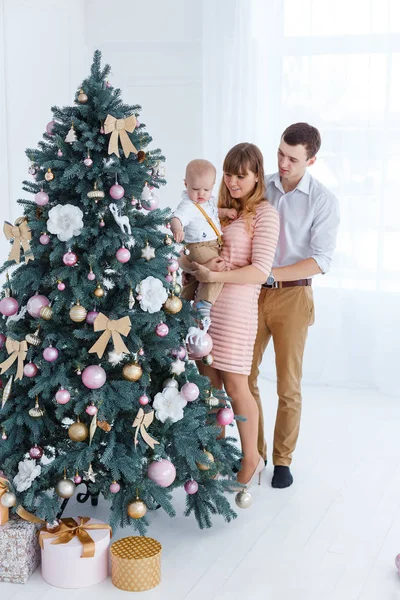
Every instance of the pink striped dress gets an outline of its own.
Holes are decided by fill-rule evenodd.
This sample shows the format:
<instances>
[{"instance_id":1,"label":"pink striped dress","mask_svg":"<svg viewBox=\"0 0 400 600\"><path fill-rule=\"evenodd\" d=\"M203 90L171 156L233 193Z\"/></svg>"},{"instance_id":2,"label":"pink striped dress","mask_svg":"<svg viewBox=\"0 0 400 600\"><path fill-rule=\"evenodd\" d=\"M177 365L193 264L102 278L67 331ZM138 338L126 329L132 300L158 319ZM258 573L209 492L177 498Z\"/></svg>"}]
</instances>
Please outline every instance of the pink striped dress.
<instances>
[{"instance_id":1,"label":"pink striped dress","mask_svg":"<svg viewBox=\"0 0 400 600\"><path fill-rule=\"evenodd\" d=\"M212 367L219 370L247 375L251 373L252 358L258 323L258 299L261 288L261 284L237 284L225 283L221 293L211 310L211 325L208 332L213 340L213 347L212 351L213 361ZM235 269L251 265L261 270L267 278L271 270L279 233L279 218L278 213L274 207L265 201L258 206L252 224L253 237L249 236L244 219L240 217L224 228L223 233L224 244L220 256L226 261L228 270Z\"/></svg>"}]
</instances>

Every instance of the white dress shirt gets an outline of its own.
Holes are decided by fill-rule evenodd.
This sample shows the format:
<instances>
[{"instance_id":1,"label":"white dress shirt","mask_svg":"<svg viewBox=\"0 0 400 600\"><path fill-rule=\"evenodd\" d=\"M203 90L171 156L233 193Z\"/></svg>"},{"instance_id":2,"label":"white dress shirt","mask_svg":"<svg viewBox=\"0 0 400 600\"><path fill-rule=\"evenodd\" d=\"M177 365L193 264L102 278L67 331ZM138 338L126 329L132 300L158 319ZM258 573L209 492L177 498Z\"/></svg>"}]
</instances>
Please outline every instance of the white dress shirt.
<instances>
[{"instance_id":1,"label":"white dress shirt","mask_svg":"<svg viewBox=\"0 0 400 600\"><path fill-rule=\"evenodd\" d=\"M195 205L195 203L190 198L185 190L182 195L182 199L172 216L180 220L184 231L184 238L186 243L197 243L207 241L216 240L217 236L214 230L209 224L199 209ZM217 229L221 232L221 226L218 215L217 201L215 197L211 197L207 202L201 204L202 208L212 220Z\"/></svg>"},{"instance_id":2,"label":"white dress shirt","mask_svg":"<svg viewBox=\"0 0 400 600\"><path fill-rule=\"evenodd\" d=\"M281 183L279 173L266 176L265 181L267 189L266 195L270 203L278 210L280 218L280 233L273 266L278 267L288 266L308 258L314 258L322 272L326 273L330 267L335 246L339 223L339 207L337 198L307 171L294 190L285 193Z\"/></svg>"}]
</instances>

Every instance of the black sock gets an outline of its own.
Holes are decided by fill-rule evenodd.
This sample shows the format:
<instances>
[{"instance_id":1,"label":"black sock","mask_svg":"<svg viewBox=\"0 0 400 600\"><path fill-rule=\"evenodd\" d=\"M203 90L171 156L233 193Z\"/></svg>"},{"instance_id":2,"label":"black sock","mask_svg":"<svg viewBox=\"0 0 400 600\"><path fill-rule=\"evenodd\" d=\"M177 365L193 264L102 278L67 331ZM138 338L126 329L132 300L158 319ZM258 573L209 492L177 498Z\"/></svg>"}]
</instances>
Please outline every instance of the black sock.
<instances>
[{"instance_id":1,"label":"black sock","mask_svg":"<svg viewBox=\"0 0 400 600\"><path fill-rule=\"evenodd\" d=\"M293 477L288 466L274 466L274 472L271 484L273 488L285 488L290 486L293 482Z\"/></svg>"}]
</instances>

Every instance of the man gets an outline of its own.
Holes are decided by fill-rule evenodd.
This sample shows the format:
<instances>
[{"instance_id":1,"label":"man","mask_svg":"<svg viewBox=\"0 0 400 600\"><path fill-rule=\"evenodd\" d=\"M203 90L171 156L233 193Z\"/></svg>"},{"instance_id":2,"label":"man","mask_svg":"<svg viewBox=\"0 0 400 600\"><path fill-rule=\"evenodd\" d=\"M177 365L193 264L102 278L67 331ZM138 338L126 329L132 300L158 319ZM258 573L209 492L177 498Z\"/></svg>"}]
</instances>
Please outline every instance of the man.
<instances>
[{"instance_id":1,"label":"man","mask_svg":"<svg viewBox=\"0 0 400 600\"><path fill-rule=\"evenodd\" d=\"M272 271L262 288L259 300L258 331L254 349L252 371L249 377L249 387L258 404L260 412L258 446L260 454L267 460L262 407L257 380L264 351L272 337L274 345L277 375L277 390L279 401L274 433L273 456L274 472L271 487L286 488L293 483L290 467L299 432L301 409L301 385L303 354L309 326L314 322L314 308L311 281L313 276L326 273L329 269L335 247L339 221L338 201L333 194L309 174L307 168L315 163L321 140L318 130L306 123L297 123L288 127L283 133L278 150L278 162L279 172L266 177L267 199L278 210L280 217L280 234Z\"/></svg>"}]
</instances>

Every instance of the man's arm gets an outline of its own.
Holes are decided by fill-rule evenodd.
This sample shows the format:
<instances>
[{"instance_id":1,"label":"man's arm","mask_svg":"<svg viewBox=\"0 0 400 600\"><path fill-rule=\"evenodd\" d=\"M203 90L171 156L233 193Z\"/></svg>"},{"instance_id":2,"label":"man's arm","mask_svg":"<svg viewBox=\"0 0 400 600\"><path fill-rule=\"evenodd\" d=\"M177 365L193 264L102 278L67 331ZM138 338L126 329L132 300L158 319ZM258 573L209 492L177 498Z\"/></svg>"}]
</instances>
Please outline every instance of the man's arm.
<instances>
[{"instance_id":1,"label":"man's arm","mask_svg":"<svg viewBox=\"0 0 400 600\"><path fill-rule=\"evenodd\" d=\"M314 258L307 258L291 265L283 267L272 268L272 274L276 281L295 281L301 279L305 279L322 273L321 269Z\"/></svg>"}]
</instances>

